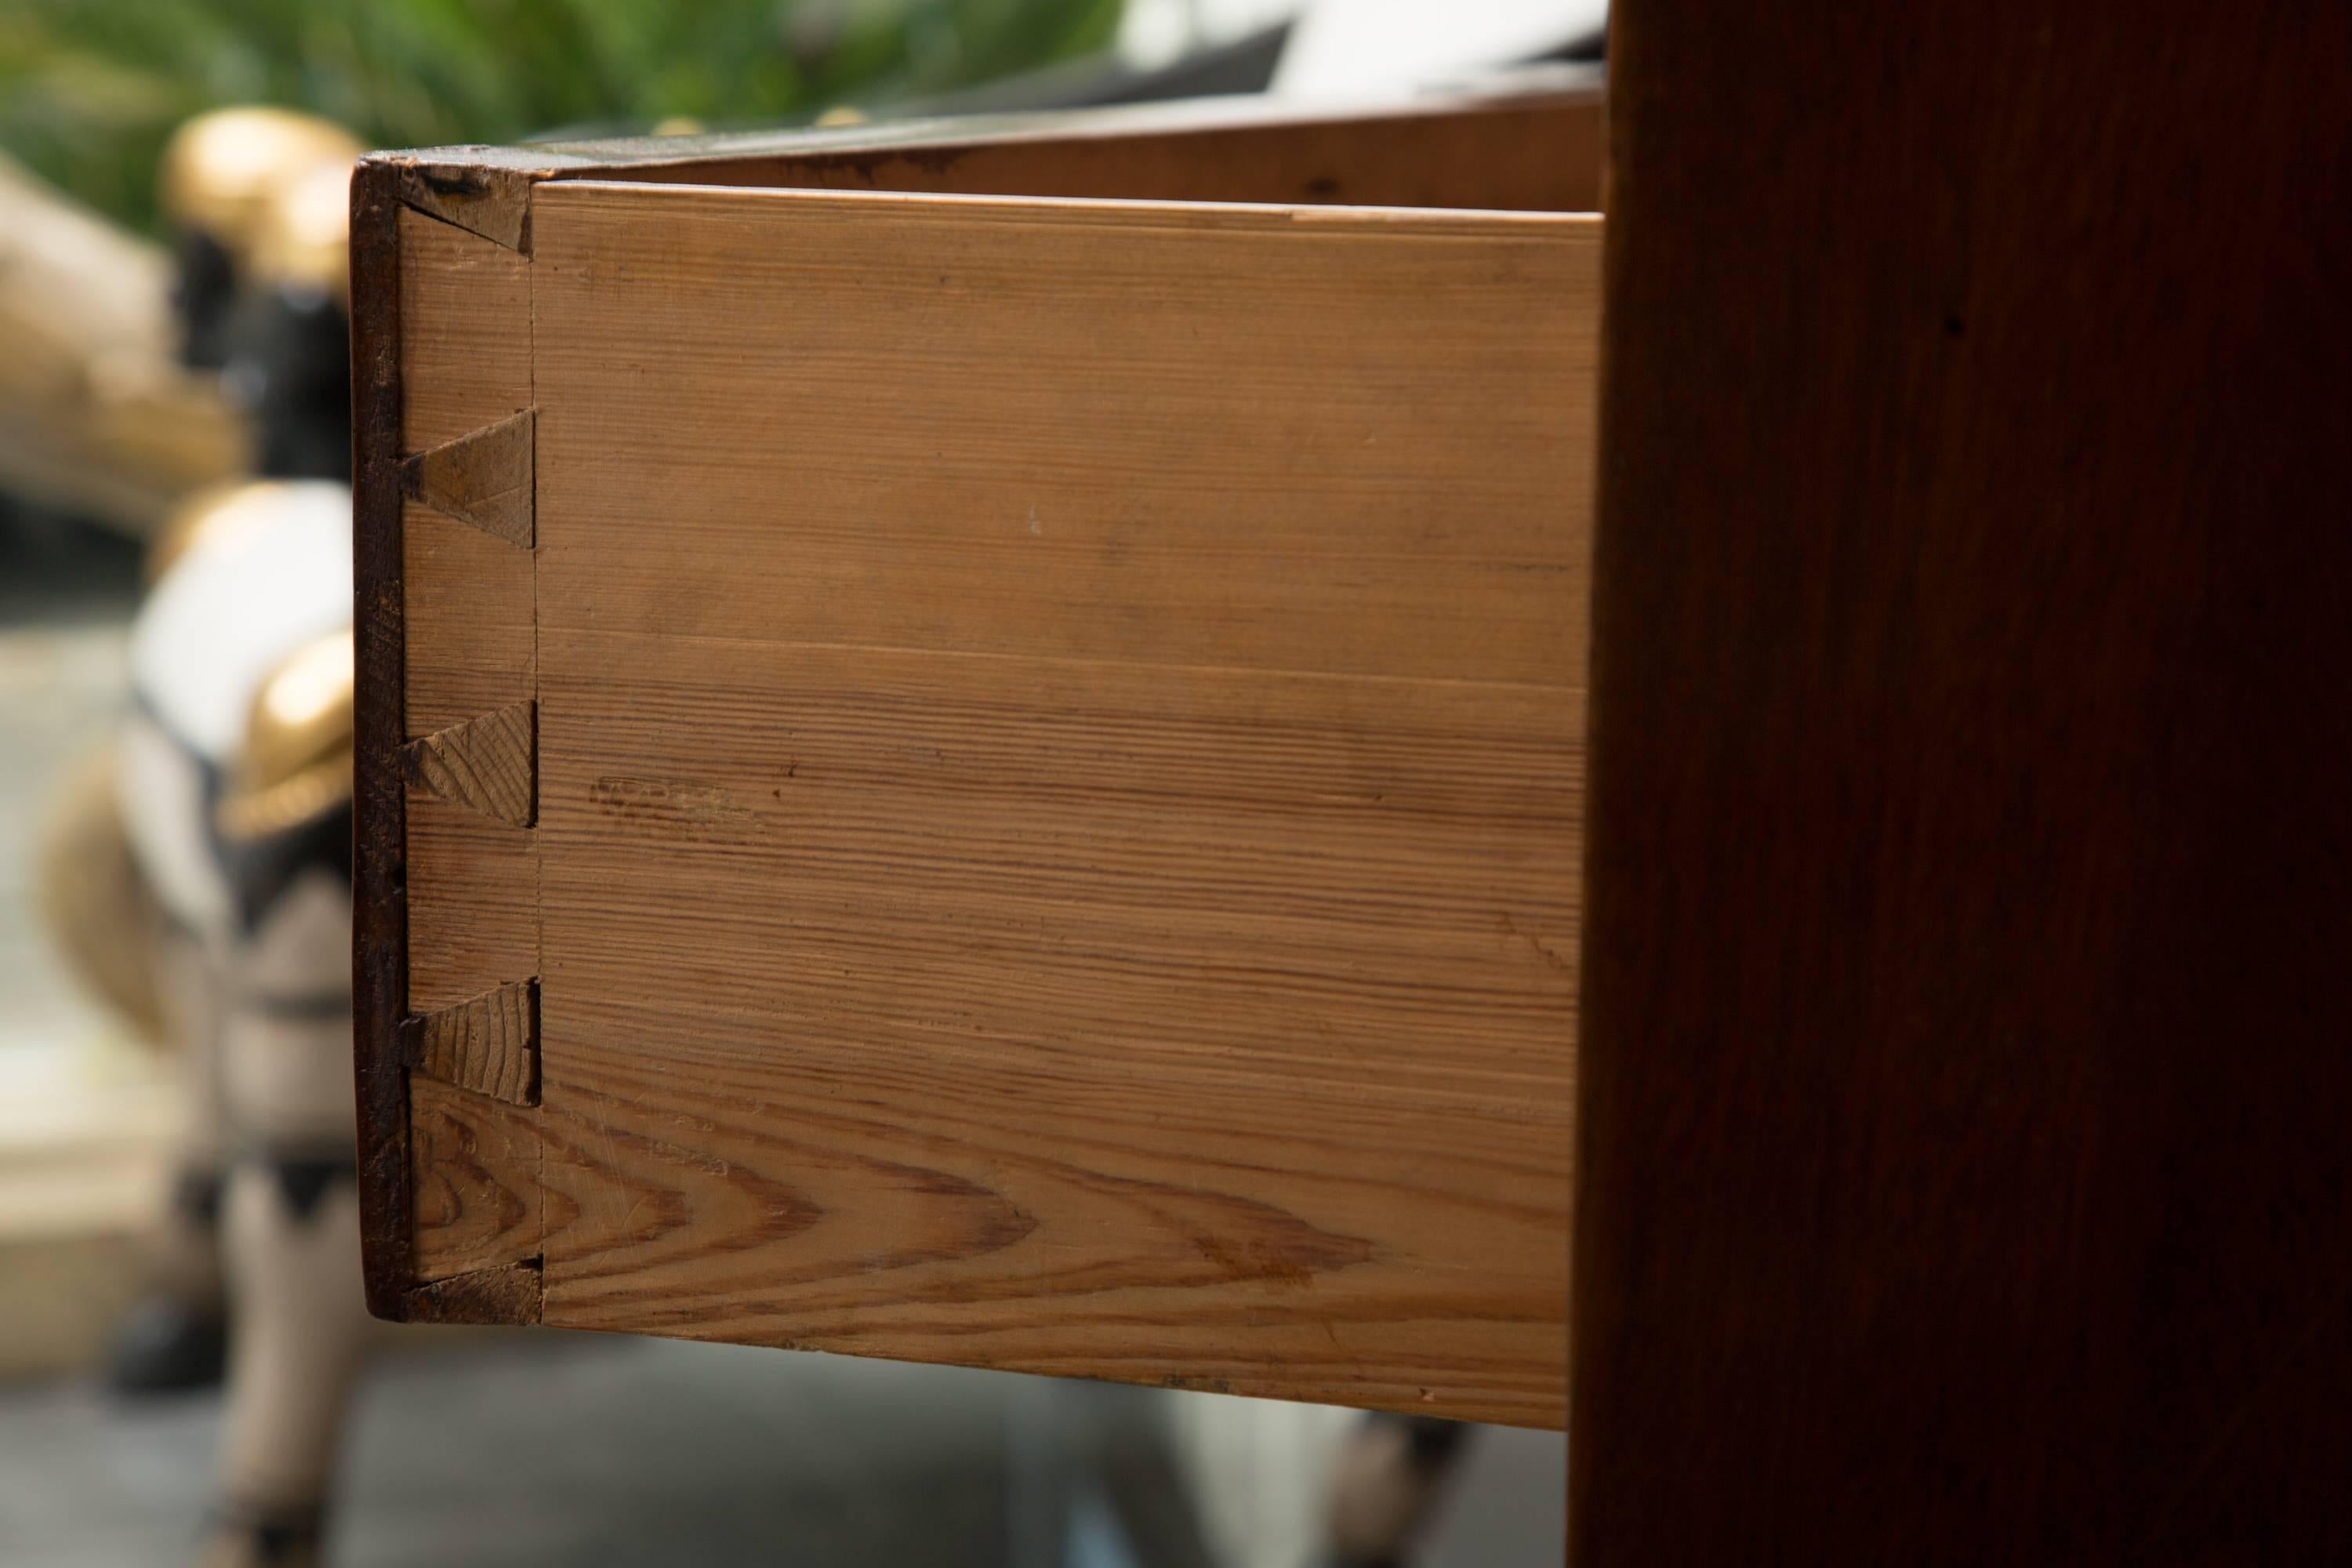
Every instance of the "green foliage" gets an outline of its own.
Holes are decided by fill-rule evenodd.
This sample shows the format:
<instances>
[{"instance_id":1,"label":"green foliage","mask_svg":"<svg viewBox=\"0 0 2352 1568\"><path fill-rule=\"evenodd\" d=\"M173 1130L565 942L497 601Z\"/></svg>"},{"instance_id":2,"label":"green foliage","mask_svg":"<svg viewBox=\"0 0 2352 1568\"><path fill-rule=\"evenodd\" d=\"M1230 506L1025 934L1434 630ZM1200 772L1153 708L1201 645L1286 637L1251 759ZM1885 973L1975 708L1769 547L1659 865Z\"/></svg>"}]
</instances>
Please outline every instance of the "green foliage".
<instances>
[{"instance_id":1,"label":"green foliage","mask_svg":"<svg viewBox=\"0 0 2352 1568\"><path fill-rule=\"evenodd\" d=\"M1117 25L1120 0L0 0L0 146L90 203L135 226L152 226L156 157L173 128L194 112L231 103L265 102L315 110L348 125L379 147L516 142L541 133L641 130L667 117L693 117L714 128L809 117L833 105L939 91L1106 45Z\"/></svg>"}]
</instances>

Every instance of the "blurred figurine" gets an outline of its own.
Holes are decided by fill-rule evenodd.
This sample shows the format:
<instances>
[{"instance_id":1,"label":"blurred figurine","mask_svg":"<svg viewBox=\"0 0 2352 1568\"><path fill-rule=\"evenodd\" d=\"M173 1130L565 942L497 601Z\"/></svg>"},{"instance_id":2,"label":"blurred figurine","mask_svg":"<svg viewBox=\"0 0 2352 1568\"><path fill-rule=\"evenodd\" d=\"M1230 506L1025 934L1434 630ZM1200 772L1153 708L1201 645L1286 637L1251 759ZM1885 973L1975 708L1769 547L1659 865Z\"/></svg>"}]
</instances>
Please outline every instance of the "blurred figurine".
<instances>
[{"instance_id":1,"label":"blurred figurine","mask_svg":"<svg viewBox=\"0 0 2352 1568\"><path fill-rule=\"evenodd\" d=\"M339 128L312 117L270 109L232 109L203 115L183 126L167 146L161 173L163 204L178 234L177 348L187 366L218 373L231 406L240 408L254 433L248 453L265 478L349 479L348 339L343 295L347 183L360 144ZM203 1385L222 1375L227 1327L218 1265L224 1146L215 1058L216 1021L199 1005L166 1008L167 1035L187 1056L192 1116L165 1222L152 1240L151 1287L119 1329L107 1375L116 1391L133 1394ZM162 585L184 560L201 556L255 511L232 490L205 492L178 508L159 529L150 555L150 584ZM189 993L187 938L174 930L158 942L155 959L173 995Z\"/></svg>"},{"instance_id":2,"label":"blurred figurine","mask_svg":"<svg viewBox=\"0 0 2352 1568\"><path fill-rule=\"evenodd\" d=\"M349 184L354 151L289 178L264 205L253 235L248 279L227 320L223 379L231 395L253 415L257 438L257 472L278 478L351 479L348 261Z\"/></svg>"},{"instance_id":3,"label":"blurred figurine","mask_svg":"<svg viewBox=\"0 0 2352 1568\"><path fill-rule=\"evenodd\" d=\"M167 996L172 994L157 958L174 933L131 848L115 792L116 751L106 745L86 759L63 782L37 837L35 880L42 920L75 977L120 1017L142 1043L158 1046L182 1038L187 1025L168 1016Z\"/></svg>"},{"instance_id":4,"label":"blurred figurine","mask_svg":"<svg viewBox=\"0 0 2352 1568\"><path fill-rule=\"evenodd\" d=\"M84 773L53 825L45 859L51 920L78 970L129 1016L183 1048L192 1086L190 1127L149 1293L125 1321L109 1373L117 1388L135 1392L204 1383L227 1368L226 1416L216 1513L204 1550L207 1568L315 1563L324 1500L352 1380L369 1326L360 1277L350 1055L352 665L347 302L344 294L348 178L359 144L331 124L271 109L207 114L181 129L165 153L163 198L179 233L178 347L187 365L215 371L230 404L250 415L258 480L209 489L177 507L154 532L149 595L131 628L131 706L107 775Z\"/></svg>"},{"instance_id":5,"label":"blurred figurine","mask_svg":"<svg viewBox=\"0 0 2352 1568\"><path fill-rule=\"evenodd\" d=\"M173 312L173 265L163 251L73 204L9 160L0 158L0 489L144 536L191 491L246 471L252 458L248 421L212 374L193 374L180 359L184 332Z\"/></svg>"},{"instance_id":6,"label":"blurred figurine","mask_svg":"<svg viewBox=\"0 0 2352 1568\"><path fill-rule=\"evenodd\" d=\"M235 1326L218 1512L207 1563L310 1563L343 1407L368 1323L360 1279L349 1046L352 708L349 489L331 480L250 484L213 503L202 540L158 584L132 630L133 707L121 743L117 792L136 859L196 960L181 971L205 1034L194 1043L207 1059L222 1257Z\"/></svg>"},{"instance_id":7,"label":"blurred figurine","mask_svg":"<svg viewBox=\"0 0 2352 1568\"><path fill-rule=\"evenodd\" d=\"M1329 1568L1403 1568L1411 1550L1427 1528L1470 1428L1461 1424L1435 1418L1379 1413L1365 1416L1340 1448L1328 1495Z\"/></svg>"},{"instance_id":8,"label":"blurred figurine","mask_svg":"<svg viewBox=\"0 0 2352 1568\"><path fill-rule=\"evenodd\" d=\"M226 365L233 351L229 324L268 243L264 236L279 223L274 213L291 186L322 168L349 169L365 149L349 132L323 119L282 109L244 106L196 116L179 128L166 146L160 173L161 204L175 232L179 278L173 295L181 319L183 361L192 367L217 370ZM341 219L328 225L339 256L333 269L340 276ZM322 280L306 269L301 280L315 285Z\"/></svg>"}]
</instances>

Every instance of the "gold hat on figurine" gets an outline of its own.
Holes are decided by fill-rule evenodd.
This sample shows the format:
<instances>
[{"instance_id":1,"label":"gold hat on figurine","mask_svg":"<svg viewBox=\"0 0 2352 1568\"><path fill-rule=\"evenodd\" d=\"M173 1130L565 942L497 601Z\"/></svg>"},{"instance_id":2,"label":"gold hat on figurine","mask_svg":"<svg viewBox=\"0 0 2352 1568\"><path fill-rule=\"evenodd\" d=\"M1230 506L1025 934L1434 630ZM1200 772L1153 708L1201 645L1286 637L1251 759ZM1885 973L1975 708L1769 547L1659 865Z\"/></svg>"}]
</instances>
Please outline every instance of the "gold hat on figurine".
<instances>
[{"instance_id":1,"label":"gold hat on figurine","mask_svg":"<svg viewBox=\"0 0 2352 1568\"><path fill-rule=\"evenodd\" d=\"M242 753L215 818L224 837L248 842L299 826L350 801L353 791L354 707L354 647L352 632L347 627L302 646L273 671L257 694Z\"/></svg>"},{"instance_id":2,"label":"gold hat on figurine","mask_svg":"<svg viewBox=\"0 0 2352 1568\"><path fill-rule=\"evenodd\" d=\"M348 300L349 194L352 166L348 160L319 163L274 188L264 202L258 218L251 258L252 271L275 284L310 287Z\"/></svg>"},{"instance_id":3,"label":"gold hat on figurine","mask_svg":"<svg viewBox=\"0 0 2352 1568\"><path fill-rule=\"evenodd\" d=\"M237 258L251 258L259 241L267 206L274 191L322 164L340 164L346 172L365 149L349 132L320 117L274 107L223 109L197 116L182 125L166 145L161 167L161 198L165 212L177 223L209 233Z\"/></svg>"}]
</instances>

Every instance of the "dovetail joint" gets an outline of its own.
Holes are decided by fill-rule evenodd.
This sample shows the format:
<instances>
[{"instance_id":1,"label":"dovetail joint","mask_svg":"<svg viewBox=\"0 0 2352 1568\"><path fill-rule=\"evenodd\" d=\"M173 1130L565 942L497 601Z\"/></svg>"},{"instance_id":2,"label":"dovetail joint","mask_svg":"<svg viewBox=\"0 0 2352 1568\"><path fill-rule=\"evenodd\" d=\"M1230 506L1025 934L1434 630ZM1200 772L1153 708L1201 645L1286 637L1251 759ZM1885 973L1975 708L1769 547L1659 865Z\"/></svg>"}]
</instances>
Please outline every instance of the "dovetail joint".
<instances>
[{"instance_id":1,"label":"dovetail joint","mask_svg":"<svg viewBox=\"0 0 2352 1568\"><path fill-rule=\"evenodd\" d=\"M440 797L518 827L533 826L536 807L536 703L528 699L413 741L403 749L404 769L409 782Z\"/></svg>"},{"instance_id":2,"label":"dovetail joint","mask_svg":"<svg viewBox=\"0 0 2352 1568\"><path fill-rule=\"evenodd\" d=\"M399 1028L402 1064L436 1079L519 1105L539 1104L539 984L535 980L503 984L457 1005L405 1018Z\"/></svg>"}]
</instances>

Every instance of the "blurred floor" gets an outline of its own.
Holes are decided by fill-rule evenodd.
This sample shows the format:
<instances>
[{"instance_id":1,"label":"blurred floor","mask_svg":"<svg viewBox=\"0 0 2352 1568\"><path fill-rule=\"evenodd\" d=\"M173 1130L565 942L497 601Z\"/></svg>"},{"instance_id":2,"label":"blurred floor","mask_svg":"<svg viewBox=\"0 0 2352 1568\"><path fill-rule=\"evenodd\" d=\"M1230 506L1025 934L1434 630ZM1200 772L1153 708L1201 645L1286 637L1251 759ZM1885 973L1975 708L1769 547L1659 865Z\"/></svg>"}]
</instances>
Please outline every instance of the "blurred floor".
<instances>
[{"instance_id":1,"label":"blurred floor","mask_svg":"<svg viewBox=\"0 0 2352 1568\"><path fill-rule=\"evenodd\" d=\"M496 1333L446 1349L385 1356L368 1381L344 1468L341 1510L331 1560L341 1568L616 1568L789 1563L824 1568L1149 1568L1150 1556L1111 1544L1062 1546L1060 1559L1014 1554L1008 1542L1037 1446L1100 1433L1100 1421L1069 1420L1069 1405L1212 1396L1137 1394L1001 1374L753 1349L585 1336ZM200 1397L126 1411L78 1386L0 1394L0 1568L129 1568L175 1563L185 1552L205 1496L215 1404ZM1480 1432L1423 1568L1529 1568L1559 1562L1564 1447L1557 1435Z\"/></svg>"},{"instance_id":2,"label":"blurred floor","mask_svg":"<svg viewBox=\"0 0 2352 1568\"><path fill-rule=\"evenodd\" d=\"M547 1336L384 1359L369 1380L351 1444L332 1561L348 1568L459 1563L493 1568L795 1563L986 1568L1003 1562L1003 1378L736 1348ZM215 1403L205 1397L123 1411L77 1387L0 1394L0 1563L11 1568L112 1568L174 1563L185 1554L207 1492Z\"/></svg>"}]
</instances>

